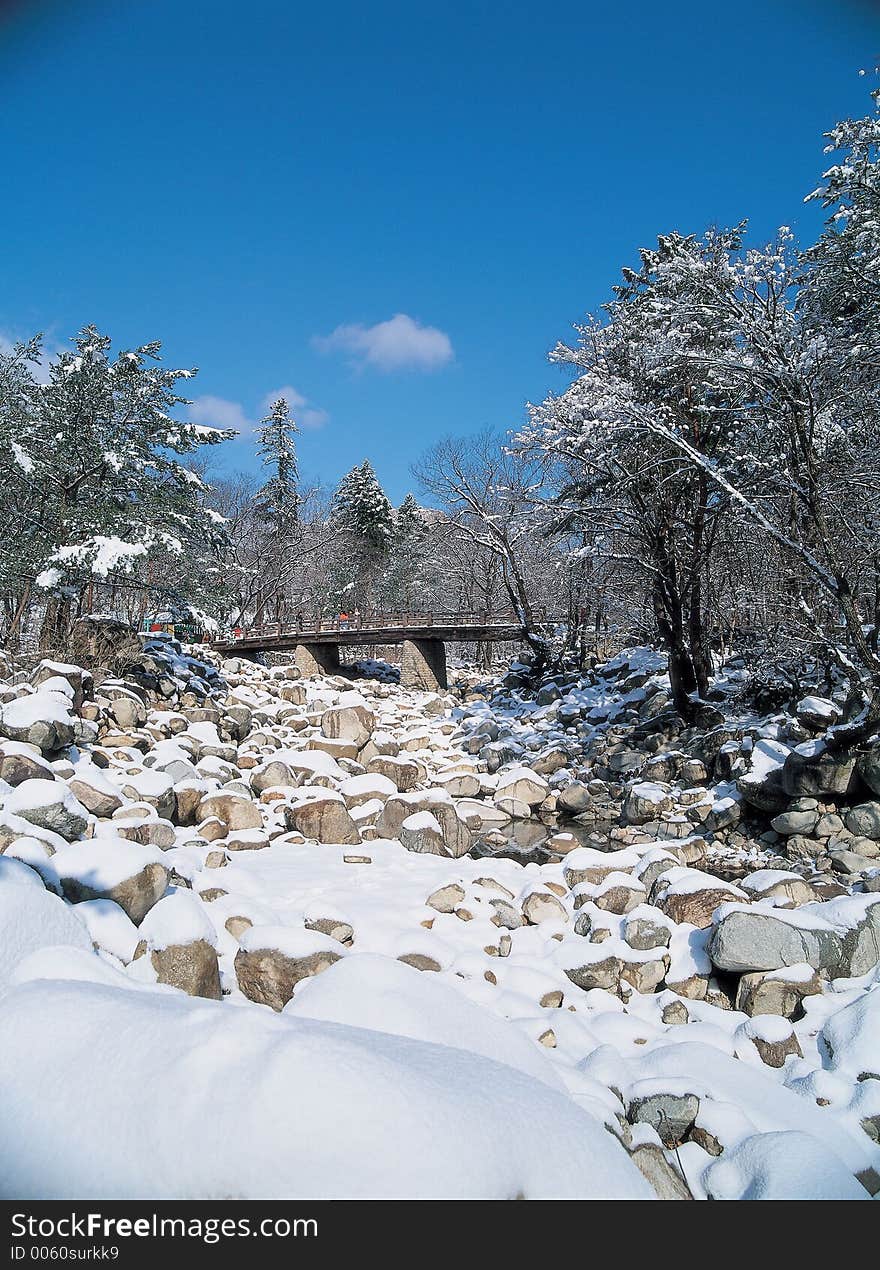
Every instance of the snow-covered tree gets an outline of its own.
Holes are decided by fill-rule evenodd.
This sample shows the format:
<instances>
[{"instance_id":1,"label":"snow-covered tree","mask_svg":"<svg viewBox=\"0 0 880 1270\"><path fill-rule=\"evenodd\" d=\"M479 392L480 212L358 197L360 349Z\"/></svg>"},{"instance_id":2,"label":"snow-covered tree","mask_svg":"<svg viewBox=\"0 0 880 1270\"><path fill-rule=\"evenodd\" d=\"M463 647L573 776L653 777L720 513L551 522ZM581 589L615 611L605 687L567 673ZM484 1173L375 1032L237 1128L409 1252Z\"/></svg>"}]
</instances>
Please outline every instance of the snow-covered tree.
<instances>
[{"instance_id":1,"label":"snow-covered tree","mask_svg":"<svg viewBox=\"0 0 880 1270\"><path fill-rule=\"evenodd\" d=\"M179 420L176 413L188 403L176 386L196 372L161 368L158 341L111 356L111 340L89 325L74 339L74 349L60 353L49 365L48 383L40 383L25 369L20 348L0 366L0 423L19 475L6 496L28 533L28 550L20 559L22 589L32 595L34 583L47 602L43 631L44 643L61 646L70 620L90 580L135 573L146 561L163 562L162 575L169 579L182 571L189 588L208 583L224 538L222 522L206 507L204 481L180 459L233 434ZM38 342L28 352L38 356Z\"/></svg>"},{"instance_id":2,"label":"snow-covered tree","mask_svg":"<svg viewBox=\"0 0 880 1270\"><path fill-rule=\"evenodd\" d=\"M394 515L393 530L387 562L381 582L382 604L392 609L412 610L425 608L425 592L428 544L430 539L430 532L425 513L412 494L408 493Z\"/></svg>"},{"instance_id":3,"label":"snow-covered tree","mask_svg":"<svg viewBox=\"0 0 880 1270\"><path fill-rule=\"evenodd\" d=\"M602 555L640 572L648 584L653 620L670 656L670 676L677 709L689 714L693 697L707 693L710 669L704 594L708 550L727 499L713 489L703 468L681 453L675 439L682 437L712 464L736 447L735 397L713 371L713 361L734 345L730 326L706 308L706 297L726 284L729 256L740 245L739 229L697 238L672 234L661 237L655 250L642 250L640 270L624 270L624 281L601 316L577 328L577 344L556 346L551 359L577 368L578 376L568 390L531 409L529 426L520 434L519 444L553 468L560 491L558 529L580 534L579 556Z\"/></svg>"},{"instance_id":4,"label":"snow-covered tree","mask_svg":"<svg viewBox=\"0 0 880 1270\"><path fill-rule=\"evenodd\" d=\"M280 620L290 579L296 568L296 557L302 537L299 515L301 498L298 481L298 466L295 439L298 428L290 413L287 401L282 397L275 401L257 431L258 440L257 453L269 477L254 497L252 510L258 566L256 571L261 583L256 599L256 617L258 621L270 615L276 620Z\"/></svg>"},{"instance_id":5,"label":"snow-covered tree","mask_svg":"<svg viewBox=\"0 0 880 1270\"><path fill-rule=\"evenodd\" d=\"M298 486L298 466L295 438L298 428L290 413L288 402L282 396L274 402L268 414L261 422L257 430L258 441L257 454L270 476L256 495L255 510L258 519L264 524L266 536L273 542L283 544L290 537L297 520L300 498Z\"/></svg>"},{"instance_id":6,"label":"snow-covered tree","mask_svg":"<svg viewBox=\"0 0 880 1270\"><path fill-rule=\"evenodd\" d=\"M393 509L369 461L365 461L343 477L335 493L331 513L331 524L338 535L338 548L336 564L336 586L339 602L350 608L358 607L369 612L375 605L378 582L387 563L394 537Z\"/></svg>"}]
</instances>

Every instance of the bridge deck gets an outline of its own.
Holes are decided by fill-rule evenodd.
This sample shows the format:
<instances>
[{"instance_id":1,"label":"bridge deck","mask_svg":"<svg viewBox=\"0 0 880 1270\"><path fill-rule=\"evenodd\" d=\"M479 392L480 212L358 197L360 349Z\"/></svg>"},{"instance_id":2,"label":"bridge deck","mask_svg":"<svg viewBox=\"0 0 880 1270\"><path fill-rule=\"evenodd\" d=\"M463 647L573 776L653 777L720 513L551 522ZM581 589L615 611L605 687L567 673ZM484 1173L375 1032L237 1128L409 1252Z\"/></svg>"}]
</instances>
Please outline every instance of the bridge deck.
<instances>
[{"instance_id":1,"label":"bridge deck","mask_svg":"<svg viewBox=\"0 0 880 1270\"><path fill-rule=\"evenodd\" d=\"M501 642L519 640L524 634L523 625L512 612L487 615L465 614L407 614L377 614L361 619L279 624L273 623L247 629L233 637L215 640L212 645L221 652L275 650L289 650L303 644L328 644L346 647L400 643L407 641Z\"/></svg>"},{"instance_id":2,"label":"bridge deck","mask_svg":"<svg viewBox=\"0 0 880 1270\"><path fill-rule=\"evenodd\" d=\"M519 640L523 634L522 625L493 625L430 626L407 628L394 627L345 629L330 631L285 630L280 633L245 632L239 637L213 642L213 648L225 652L292 649L302 644L329 644L344 647L381 645L424 640L498 642Z\"/></svg>"}]
</instances>

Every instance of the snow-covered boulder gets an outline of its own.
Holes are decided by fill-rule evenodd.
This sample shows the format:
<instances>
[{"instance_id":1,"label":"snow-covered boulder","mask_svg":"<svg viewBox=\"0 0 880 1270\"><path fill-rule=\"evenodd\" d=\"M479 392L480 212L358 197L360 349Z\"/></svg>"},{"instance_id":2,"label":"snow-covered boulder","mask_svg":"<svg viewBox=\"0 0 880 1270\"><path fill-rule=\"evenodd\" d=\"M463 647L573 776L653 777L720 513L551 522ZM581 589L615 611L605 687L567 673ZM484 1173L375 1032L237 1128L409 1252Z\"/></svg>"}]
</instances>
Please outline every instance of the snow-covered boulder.
<instances>
[{"instance_id":1,"label":"snow-covered boulder","mask_svg":"<svg viewBox=\"0 0 880 1270\"><path fill-rule=\"evenodd\" d=\"M660 911L677 923L685 923L700 928L708 928L712 923L713 913L722 903L747 899L745 893L733 885L699 870L682 866L672 868L660 875L655 884L652 893L652 901Z\"/></svg>"},{"instance_id":2,"label":"snow-covered boulder","mask_svg":"<svg viewBox=\"0 0 880 1270\"><path fill-rule=\"evenodd\" d=\"M627 824L638 825L659 819L673 808L672 792L655 782L643 781L636 784L628 791L622 810L623 819Z\"/></svg>"},{"instance_id":3,"label":"snow-covered boulder","mask_svg":"<svg viewBox=\"0 0 880 1270\"><path fill-rule=\"evenodd\" d=\"M338 791L343 797L350 810L377 798L383 803L390 797L398 792L396 782L377 772L369 772L350 777L341 783Z\"/></svg>"},{"instance_id":4,"label":"snow-covered boulder","mask_svg":"<svg viewBox=\"0 0 880 1270\"><path fill-rule=\"evenodd\" d=\"M869 1198L868 1193L842 1161L824 1143L807 1133L790 1130L752 1135L722 1155L707 1171L705 1181L707 1195L713 1199L782 1200L844 1200Z\"/></svg>"},{"instance_id":5,"label":"snow-covered boulder","mask_svg":"<svg viewBox=\"0 0 880 1270\"><path fill-rule=\"evenodd\" d=\"M147 913L165 892L170 877L160 849L134 843L122 838L106 837L74 844L56 853L52 862L66 898L72 901L99 899L111 899L123 909L135 925L139 925Z\"/></svg>"},{"instance_id":6,"label":"snow-covered boulder","mask_svg":"<svg viewBox=\"0 0 880 1270\"><path fill-rule=\"evenodd\" d=\"M440 823L431 811L425 810L413 814L405 819L401 825L398 836L401 843L407 850L418 853L426 853L438 855L446 855L443 833Z\"/></svg>"},{"instance_id":7,"label":"snow-covered boulder","mask_svg":"<svg viewBox=\"0 0 880 1270\"><path fill-rule=\"evenodd\" d=\"M74 740L76 720L71 711L71 701L61 693L39 690L35 693L21 696L0 706L0 735L15 741L25 742L34 745L44 754L49 754L70 745Z\"/></svg>"},{"instance_id":8,"label":"snow-covered boulder","mask_svg":"<svg viewBox=\"0 0 880 1270\"><path fill-rule=\"evenodd\" d=\"M33 779L54 779L54 773L50 764L41 754L39 748L28 743L6 740L0 744L0 780L14 788L26 780Z\"/></svg>"},{"instance_id":9,"label":"snow-covered boulder","mask_svg":"<svg viewBox=\"0 0 880 1270\"><path fill-rule=\"evenodd\" d=\"M356 692L341 693L338 703L325 710L321 717L321 730L327 738L352 741L357 749L362 749L369 740L375 725L375 717L362 696Z\"/></svg>"},{"instance_id":10,"label":"snow-covered boulder","mask_svg":"<svg viewBox=\"0 0 880 1270\"><path fill-rule=\"evenodd\" d=\"M30 680L35 687L40 687L51 681L64 680L69 685L71 698L74 709L79 710L83 703L94 695L94 680L90 671L79 666L66 663L60 663L44 658L38 665L31 675Z\"/></svg>"},{"instance_id":11,"label":"snow-covered boulder","mask_svg":"<svg viewBox=\"0 0 880 1270\"><path fill-rule=\"evenodd\" d=\"M826 970L833 975L843 974L846 969L842 936L836 927L811 906L784 912L724 904L709 944L709 950L712 962L719 970L746 973L756 970L779 970L784 966L807 964L818 970Z\"/></svg>"},{"instance_id":12,"label":"snow-covered boulder","mask_svg":"<svg viewBox=\"0 0 880 1270\"><path fill-rule=\"evenodd\" d=\"M251 1000L280 1011L292 997L294 989L301 980L319 974L345 955L347 950L341 943L317 931L280 926L254 926L244 932L240 940L240 948L235 958L235 970L240 990Z\"/></svg>"},{"instance_id":13,"label":"snow-covered boulder","mask_svg":"<svg viewBox=\"0 0 880 1270\"><path fill-rule=\"evenodd\" d=\"M858 1082L869 1080L880 1081L880 990L875 988L832 1015L822 1030L822 1039L827 1049L831 1070L846 1074Z\"/></svg>"},{"instance_id":14,"label":"snow-covered boulder","mask_svg":"<svg viewBox=\"0 0 880 1270\"><path fill-rule=\"evenodd\" d=\"M23 781L4 800L5 810L26 820L30 823L58 834L69 841L76 839L85 832L88 824L88 812L63 781L38 778Z\"/></svg>"},{"instance_id":15,"label":"snow-covered boulder","mask_svg":"<svg viewBox=\"0 0 880 1270\"><path fill-rule=\"evenodd\" d=\"M216 944L216 933L202 905L188 890L177 890L165 896L148 912L139 929L140 942L134 957L146 956L158 982L178 988L189 995L220 1000L221 990Z\"/></svg>"},{"instance_id":16,"label":"snow-covered boulder","mask_svg":"<svg viewBox=\"0 0 880 1270\"><path fill-rule=\"evenodd\" d=\"M839 705L830 699L808 694L798 702L795 708L795 714L798 721L806 727L821 732L839 721L842 715L842 711Z\"/></svg>"},{"instance_id":17,"label":"snow-covered boulder","mask_svg":"<svg viewBox=\"0 0 880 1270\"><path fill-rule=\"evenodd\" d=\"M423 974L396 959L374 954L362 954L339 961L320 976L304 984L284 1010L285 1015L353 1026L467 1050L516 1069L550 1087L561 1090L562 1082L545 1054L512 1025L477 1006L438 976Z\"/></svg>"},{"instance_id":18,"label":"snow-covered boulder","mask_svg":"<svg viewBox=\"0 0 880 1270\"><path fill-rule=\"evenodd\" d=\"M118 786L110 780L103 769L99 767L86 755L82 755L76 763L74 773L68 782L71 791L88 811L99 817L110 817L124 806L124 799Z\"/></svg>"},{"instance_id":19,"label":"snow-covered boulder","mask_svg":"<svg viewBox=\"0 0 880 1270\"><path fill-rule=\"evenodd\" d=\"M545 778L524 765L499 774L496 790L496 800L513 799L524 803L530 808L539 805L546 797L549 791L549 785Z\"/></svg>"},{"instance_id":20,"label":"snow-covered boulder","mask_svg":"<svg viewBox=\"0 0 880 1270\"><path fill-rule=\"evenodd\" d=\"M341 794L327 789L305 787L300 790L300 795L289 813L294 827L307 838L320 843L351 844L360 842L360 834Z\"/></svg>"},{"instance_id":21,"label":"snow-covered boulder","mask_svg":"<svg viewBox=\"0 0 880 1270\"><path fill-rule=\"evenodd\" d=\"M260 807L251 797L221 790L201 798L196 816L200 820L216 817L221 820L229 831L234 831L263 828Z\"/></svg>"}]
</instances>

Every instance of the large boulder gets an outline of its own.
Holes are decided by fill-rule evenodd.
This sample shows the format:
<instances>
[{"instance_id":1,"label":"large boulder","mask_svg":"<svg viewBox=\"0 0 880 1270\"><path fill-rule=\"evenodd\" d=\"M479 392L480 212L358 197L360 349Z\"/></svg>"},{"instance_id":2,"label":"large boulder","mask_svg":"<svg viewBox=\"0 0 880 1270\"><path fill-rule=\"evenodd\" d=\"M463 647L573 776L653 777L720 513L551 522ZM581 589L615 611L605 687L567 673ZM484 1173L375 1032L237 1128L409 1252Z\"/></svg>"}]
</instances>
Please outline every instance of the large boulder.
<instances>
[{"instance_id":1,"label":"large boulder","mask_svg":"<svg viewBox=\"0 0 880 1270\"><path fill-rule=\"evenodd\" d=\"M746 898L745 893L731 884L698 870L685 867L673 867L660 875L653 888L652 901L658 909L676 923L685 923L703 930L711 925L714 912L719 906L727 901Z\"/></svg>"},{"instance_id":2,"label":"large boulder","mask_svg":"<svg viewBox=\"0 0 880 1270\"><path fill-rule=\"evenodd\" d=\"M215 931L205 912L203 905L188 891L182 889L165 896L148 912L140 927L141 941L135 955L148 955L158 982L178 988L189 995L220 1000L221 990Z\"/></svg>"},{"instance_id":3,"label":"large boulder","mask_svg":"<svg viewBox=\"0 0 880 1270\"><path fill-rule=\"evenodd\" d=\"M107 837L76 843L57 852L52 862L66 898L73 902L95 899L109 899L118 903L135 925L139 925L147 913L166 891L170 875L159 848L137 844L122 838Z\"/></svg>"},{"instance_id":4,"label":"large boulder","mask_svg":"<svg viewBox=\"0 0 880 1270\"><path fill-rule=\"evenodd\" d=\"M68 641L67 650L75 662L114 674L121 674L143 659L143 650L137 634L130 626L113 618L97 615L87 615L74 622Z\"/></svg>"},{"instance_id":5,"label":"large boulder","mask_svg":"<svg viewBox=\"0 0 880 1270\"><path fill-rule=\"evenodd\" d=\"M681 1145L697 1118L700 1108L700 1099L693 1093L653 1092L655 1081L637 1082L631 1089L627 1117L631 1124L647 1124L654 1128L665 1146L671 1148Z\"/></svg>"},{"instance_id":6,"label":"large boulder","mask_svg":"<svg viewBox=\"0 0 880 1270\"><path fill-rule=\"evenodd\" d=\"M66 681L70 688L73 708L78 711L85 702L93 697L94 683L91 672L79 666L65 663L59 663L44 658L31 675L31 682L36 688L50 682L61 680Z\"/></svg>"},{"instance_id":7,"label":"large boulder","mask_svg":"<svg viewBox=\"0 0 880 1270\"><path fill-rule=\"evenodd\" d=\"M518 767L499 774L496 790L496 800L505 799L515 799L531 807L539 805L546 797L550 788L544 777L527 767Z\"/></svg>"},{"instance_id":8,"label":"large boulder","mask_svg":"<svg viewBox=\"0 0 880 1270\"><path fill-rule=\"evenodd\" d=\"M294 989L301 980L320 973L344 956L347 950L341 943L319 932L278 926L254 926L243 933L235 960L235 970L240 990L251 1000L281 1011L293 995Z\"/></svg>"},{"instance_id":9,"label":"large boulder","mask_svg":"<svg viewBox=\"0 0 880 1270\"><path fill-rule=\"evenodd\" d=\"M21 696L0 706L0 735L14 741L25 742L35 746L44 754L51 754L72 744L75 734L76 720L70 709L71 700L64 694L46 690Z\"/></svg>"},{"instance_id":10,"label":"large boulder","mask_svg":"<svg viewBox=\"0 0 880 1270\"><path fill-rule=\"evenodd\" d=\"M392 781L399 792L407 792L416 788L420 778L420 768L418 763L413 759L402 756L379 753L370 758L366 765L368 772L375 773Z\"/></svg>"},{"instance_id":11,"label":"large boulder","mask_svg":"<svg viewBox=\"0 0 880 1270\"><path fill-rule=\"evenodd\" d=\"M123 807L124 799L118 786L111 781L102 769L101 769L84 754L77 763L73 776L68 781L70 790L88 811L99 817L109 818Z\"/></svg>"},{"instance_id":12,"label":"large boulder","mask_svg":"<svg viewBox=\"0 0 880 1270\"><path fill-rule=\"evenodd\" d=\"M440 823L430 811L421 811L413 814L404 820L399 831L399 841L409 851L421 854L447 855Z\"/></svg>"},{"instance_id":13,"label":"large boulder","mask_svg":"<svg viewBox=\"0 0 880 1270\"><path fill-rule=\"evenodd\" d=\"M820 742L799 746L787 758L782 770L782 788L789 797L814 797L822 799L850 794L857 785L856 754L825 750Z\"/></svg>"},{"instance_id":14,"label":"large boulder","mask_svg":"<svg viewBox=\"0 0 880 1270\"><path fill-rule=\"evenodd\" d=\"M375 723L375 717L362 696L358 692L341 693L338 703L325 710L321 717L321 730L327 738L352 741L358 749L362 749L370 739Z\"/></svg>"},{"instance_id":15,"label":"large boulder","mask_svg":"<svg viewBox=\"0 0 880 1270\"><path fill-rule=\"evenodd\" d=\"M627 824L638 825L659 819L672 809L673 803L671 792L654 782L639 782L628 791L622 810L622 817Z\"/></svg>"},{"instance_id":16,"label":"large boulder","mask_svg":"<svg viewBox=\"0 0 880 1270\"><path fill-rule=\"evenodd\" d=\"M858 837L865 837L876 840L880 838L880 801L868 801L850 808L845 817L845 825L850 832Z\"/></svg>"},{"instance_id":17,"label":"large boulder","mask_svg":"<svg viewBox=\"0 0 880 1270\"><path fill-rule=\"evenodd\" d=\"M40 778L54 780L55 776L51 764L41 754L37 747L26 743L8 740L0 744L0 780L13 787L17 786L27 780Z\"/></svg>"},{"instance_id":18,"label":"large boulder","mask_svg":"<svg viewBox=\"0 0 880 1270\"><path fill-rule=\"evenodd\" d=\"M592 797L586 785L582 782L575 780L558 792L558 805L560 810L572 816L580 814L588 810L592 802Z\"/></svg>"},{"instance_id":19,"label":"large boulder","mask_svg":"<svg viewBox=\"0 0 880 1270\"><path fill-rule=\"evenodd\" d=\"M198 807L197 816L199 820L203 820L216 817L225 825L228 831L236 831L262 828L262 817L260 807L254 800L244 795L228 792L222 789L201 799Z\"/></svg>"},{"instance_id":20,"label":"large boulder","mask_svg":"<svg viewBox=\"0 0 880 1270\"><path fill-rule=\"evenodd\" d=\"M833 978L864 974L880 961L880 896L864 895L805 905L795 910L774 910L726 904L720 912L708 948L712 962L720 970L739 973L776 970L806 963L814 969L824 971Z\"/></svg>"},{"instance_id":21,"label":"large boulder","mask_svg":"<svg viewBox=\"0 0 880 1270\"><path fill-rule=\"evenodd\" d=\"M37 778L26 780L17 786L5 799L5 810L26 820L35 825L49 830L70 841L80 837L86 830L88 823L88 812L63 781Z\"/></svg>"},{"instance_id":22,"label":"large boulder","mask_svg":"<svg viewBox=\"0 0 880 1270\"><path fill-rule=\"evenodd\" d=\"M293 826L307 838L320 843L352 844L361 842L360 834L341 794L337 792L316 787L303 787L298 801L290 808L289 816Z\"/></svg>"}]
</instances>

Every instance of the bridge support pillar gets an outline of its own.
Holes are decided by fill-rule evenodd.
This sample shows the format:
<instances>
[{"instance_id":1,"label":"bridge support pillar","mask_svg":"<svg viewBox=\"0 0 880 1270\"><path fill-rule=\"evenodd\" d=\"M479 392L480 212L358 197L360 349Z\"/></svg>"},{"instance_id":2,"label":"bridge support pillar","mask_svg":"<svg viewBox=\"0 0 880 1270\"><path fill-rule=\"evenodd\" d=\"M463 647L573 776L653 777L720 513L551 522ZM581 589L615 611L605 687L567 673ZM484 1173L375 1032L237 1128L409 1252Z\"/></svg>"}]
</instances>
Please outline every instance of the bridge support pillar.
<instances>
[{"instance_id":1,"label":"bridge support pillar","mask_svg":"<svg viewBox=\"0 0 880 1270\"><path fill-rule=\"evenodd\" d=\"M301 643L296 646L294 653L294 663L304 676L314 675L327 676L337 675L340 671L340 657L338 645L330 643Z\"/></svg>"},{"instance_id":2,"label":"bridge support pillar","mask_svg":"<svg viewBox=\"0 0 880 1270\"><path fill-rule=\"evenodd\" d=\"M401 686L427 691L445 690L448 685L445 646L443 640L437 639L403 640L401 659Z\"/></svg>"}]
</instances>

